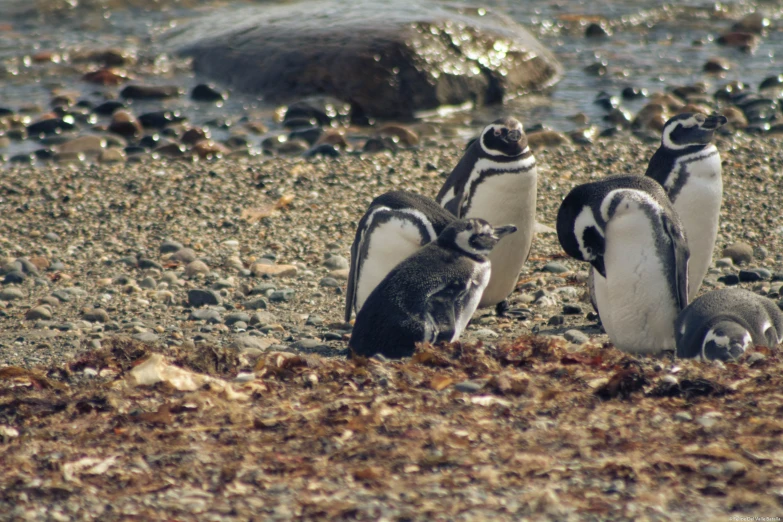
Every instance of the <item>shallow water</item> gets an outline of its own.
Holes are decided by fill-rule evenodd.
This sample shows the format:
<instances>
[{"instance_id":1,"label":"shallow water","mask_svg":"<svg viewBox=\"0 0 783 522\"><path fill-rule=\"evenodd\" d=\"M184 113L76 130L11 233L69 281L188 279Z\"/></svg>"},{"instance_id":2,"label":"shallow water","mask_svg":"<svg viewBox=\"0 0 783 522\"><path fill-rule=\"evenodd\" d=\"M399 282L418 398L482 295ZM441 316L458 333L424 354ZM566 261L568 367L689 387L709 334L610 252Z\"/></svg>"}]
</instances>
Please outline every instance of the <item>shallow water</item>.
<instances>
[{"instance_id":1,"label":"shallow water","mask_svg":"<svg viewBox=\"0 0 783 522\"><path fill-rule=\"evenodd\" d=\"M564 132L580 126L569 117L582 112L599 127L606 112L593 101L600 90L616 95L628 85L655 91L703 80L714 86L737 79L755 87L765 77L783 72L783 28L781 2L686 2L663 6L652 0L617 0L520 2L515 0L487 0L480 5L506 13L525 25L556 53L564 66L564 76L548 96L535 96L512 101L506 108L490 107L442 118L465 132L505 111L517 114L529 125L539 123ZM163 35L172 28L222 10L263 3L246 0L221 1L89 0L4 0L4 13L0 18L0 106L16 109L32 104L46 107L54 89L77 91L81 97L98 100L105 89L80 82L66 59L63 64L39 64L30 58L41 50L72 54L77 50L111 47L131 50L152 76L144 82L175 83L188 89L197 83L184 62L167 55ZM252 112L258 119L273 120L273 108L252 97L233 94L223 107L197 104L184 97L166 102L133 102L136 113L169 105L185 111L196 124ZM753 54L717 45L714 40L743 15L758 10L771 18L771 25ZM703 64L712 57L722 57L731 63L731 70L721 77L703 73ZM583 33L589 20L603 22L613 33L607 38L586 38ZM606 72L598 76L584 69L601 62ZM623 105L634 113L645 101L623 101Z\"/></svg>"}]
</instances>

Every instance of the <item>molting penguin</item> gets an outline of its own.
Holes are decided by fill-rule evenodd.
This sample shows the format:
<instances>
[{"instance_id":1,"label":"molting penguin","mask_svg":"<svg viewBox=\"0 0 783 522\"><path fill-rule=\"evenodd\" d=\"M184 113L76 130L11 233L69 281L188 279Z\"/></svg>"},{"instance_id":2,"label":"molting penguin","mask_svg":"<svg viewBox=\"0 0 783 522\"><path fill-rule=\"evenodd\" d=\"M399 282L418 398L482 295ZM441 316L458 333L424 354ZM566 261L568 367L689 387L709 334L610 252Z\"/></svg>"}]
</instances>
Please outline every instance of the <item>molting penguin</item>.
<instances>
[{"instance_id":1,"label":"molting penguin","mask_svg":"<svg viewBox=\"0 0 783 522\"><path fill-rule=\"evenodd\" d=\"M618 349L635 353L655 353L675 349L674 322L680 310L687 305L687 274L689 253L686 238L676 213L660 185L649 178L622 175L609 177L574 188L563 201L558 212L557 224L558 238L566 253L578 259L590 262L595 270L593 299L608 335Z\"/></svg>"},{"instance_id":2,"label":"molting penguin","mask_svg":"<svg viewBox=\"0 0 783 522\"><path fill-rule=\"evenodd\" d=\"M726 288L708 292L694 301L678 315L676 326L677 357L726 360L736 359L745 352L748 347L760 345L772 348L783 342L783 314L772 300L749 291L737 288Z\"/></svg>"},{"instance_id":3,"label":"molting penguin","mask_svg":"<svg viewBox=\"0 0 783 522\"><path fill-rule=\"evenodd\" d=\"M358 312L372 291L397 264L426 244L436 239L446 226L457 219L428 197L405 191L391 191L375 198L359 222L354 241L351 248L351 261L346 295L345 314L345 322L350 320L352 311Z\"/></svg>"},{"instance_id":4,"label":"molting penguin","mask_svg":"<svg viewBox=\"0 0 783 522\"><path fill-rule=\"evenodd\" d=\"M494 227L482 219L465 219L456 221L444 229L437 239L422 248L396 266L371 293L357 315L349 346L357 354L368 356L378 353L395 358L412 355L417 342L456 341L468 323L490 278L491 268L487 256L502 237L517 230L513 225Z\"/></svg>"},{"instance_id":5,"label":"molting penguin","mask_svg":"<svg viewBox=\"0 0 783 522\"><path fill-rule=\"evenodd\" d=\"M495 248L490 256L492 267L492 276L478 306L484 307L498 305L501 312L505 300L515 288L521 268L528 258L534 233L537 190L537 172L535 159L531 152L521 123L514 118L498 119L484 128L480 136L471 144L438 193L436 201L459 218L483 218L494 225L509 223L517 226L518 232Z\"/></svg>"},{"instance_id":6,"label":"molting penguin","mask_svg":"<svg viewBox=\"0 0 783 522\"><path fill-rule=\"evenodd\" d=\"M722 195L721 159L718 150L712 142L715 131L727 122L727 118L717 113L707 116L696 113L684 113L669 119L664 126L660 147L652 157L645 175L656 180L664 187L678 214L688 237L691 254L689 270L689 298L694 300L711 262L717 234Z\"/></svg>"}]
</instances>

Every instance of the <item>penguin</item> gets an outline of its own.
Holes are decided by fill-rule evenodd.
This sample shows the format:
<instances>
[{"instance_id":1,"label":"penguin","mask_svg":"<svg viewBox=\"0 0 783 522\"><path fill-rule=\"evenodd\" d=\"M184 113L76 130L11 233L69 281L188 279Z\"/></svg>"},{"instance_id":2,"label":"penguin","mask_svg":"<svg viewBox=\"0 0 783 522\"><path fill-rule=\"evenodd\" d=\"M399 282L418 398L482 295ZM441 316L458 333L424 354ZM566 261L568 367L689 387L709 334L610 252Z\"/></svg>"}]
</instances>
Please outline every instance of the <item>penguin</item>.
<instances>
[{"instance_id":1,"label":"penguin","mask_svg":"<svg viewBox=\"0 0 783 522\"><path fill-rule=\"evenodd\" d=\"M783 342L783 315L776 303L767 298L747 290L736 288L725 288L711 291L699 297L684 309L678 316L675 327L676 333L677 356L684 358L700 358L705 361L715 359L725 361L736 359L744 353L748 347L761 345L773 348Z\"/></svg>"},{"instance_id":2,"label":"penguin","mask_svg":"<svg viewBox=\"0 0 783 522\"><path fill-rule=\"evenodd\" d=\"M502 238L516 231L515 225L494 227L482 219L460 219L447 226L434 241L426 245L397 265L373 290L357 314L349 345L355 354L369 357L377 353L393 359L412 355L417 342L452 342L458 339L478 306L481 296L491 277L491 265L487 256Z\"/></svg>"},{"instance_id":3,"label":"penguin","mask_svg":"<svg viewBox=\"0 0 783 522\"><path fill-rule=\"evenodd\" d=\"M617 348L627 352L655 354L675 349L674 325L677 315L688 303L687 286L689 250L685 234L676 212L661 186L652 179L634 175L617 175L574 187L562 202L557 217L558 238L565 252L576 259L590 262L595 271L593 275L594 289L592 297L608 335Z\"/></svg>"},{"instance_id":4,"label":"penguin","mask_svg":"<svg viewBox=\"0 0 783 522\"><path fill-rule=\"evenodd\" d=\"M510 223L517 227L518 232L495 248L490 256L493 269L491 279L479 303L480 307L497 306L497 310L501 315L505 307L507 298L515 288L521 268L528 258L534 233L537 190L537 174L536 161L528 145L522 124L516 119L509 117L497 120L485 127L479 137L469 146L437 195L436 201L459 218L482 218L494 225Z\"/></svg>"},{"instance_id":5,"label":"penguin","mask_svg":"<svg viewBox=\"0 0 783 522\"><path fill-rule=\"evenodd\" d=\"M457 219L430 198L410 192L401 190L387 192L375 198L359 222L351 250L351 256L345 306L345 321L349 322L353 311L358 312L371 292L396 265L423 246L435 240L445 227Z\"/></svg>"},{"instance_id":6,"label":"penguin","mask_svg":"<svg viewBox=\"0 0 783 522\"><path fill-rule=\"evenodd\" d=\"M688 237L691 254L689 269L689 300L695 298L710 265L717 235L720 210L722 199L722 170L719 152L713 142L715 131L728 122L727 118L717 113L707 116L697 113L683 113L669 119L664 126L660 146L651 158L645 175L659 182L664 188L680 218Z\"/></svg>"}]
</instances>

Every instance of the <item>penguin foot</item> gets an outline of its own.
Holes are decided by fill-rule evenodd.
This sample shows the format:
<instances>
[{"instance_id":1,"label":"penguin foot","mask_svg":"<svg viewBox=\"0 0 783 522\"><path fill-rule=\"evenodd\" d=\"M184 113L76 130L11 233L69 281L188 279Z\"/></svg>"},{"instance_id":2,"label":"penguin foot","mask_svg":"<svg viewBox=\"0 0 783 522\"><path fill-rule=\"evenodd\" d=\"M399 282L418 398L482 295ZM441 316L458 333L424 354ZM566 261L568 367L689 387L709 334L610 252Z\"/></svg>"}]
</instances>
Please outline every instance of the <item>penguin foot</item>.
<instances>
[{"instance_id":1,"label":"penguin foot","mask_svg":"<svg viewBox=\"0 0 783 522\"><path fill-rule=\"evenodd\" d=\"M505 317L505 313L509 308L509 304L508 300L504 300L496 304L495 308L496 314L499 317Z\"/></svg>"}]
</instances>

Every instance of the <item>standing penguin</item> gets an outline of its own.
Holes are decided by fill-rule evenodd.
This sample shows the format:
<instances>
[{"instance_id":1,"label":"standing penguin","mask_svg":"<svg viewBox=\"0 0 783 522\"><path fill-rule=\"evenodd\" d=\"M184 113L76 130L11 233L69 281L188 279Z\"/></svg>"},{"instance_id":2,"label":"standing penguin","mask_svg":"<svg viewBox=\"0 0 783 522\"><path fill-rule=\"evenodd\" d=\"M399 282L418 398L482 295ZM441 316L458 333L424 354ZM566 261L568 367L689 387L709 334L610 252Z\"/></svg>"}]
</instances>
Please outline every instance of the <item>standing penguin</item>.
<instances>
[{"instance_id":1,"label":"standing penguin","mask_svg":"<svg viewBox=\"0 0 783 522\"><path fill-rule=\"evenodd\" d=\"M664 188L678 214L687 234L691 253L689 272L689 300L695 298L710 265L718 230L719 215L722 199L722 171L720 155L713 141L715 131L727 122L727 118L717 113L707 116L697 113L683 113L668 120L663 129L661 145L651 159L645 175L659 182Z\"/></svg>"},{"instance_id":2,"label":"standing penguin","mask_svg":"<svg viewBox=\"0 0 783 522\"><path fill-rule=\"evenodd\" d=\"M537 190L537 176L536 161L529 148L522 124L512 117L497 120L484 128L480 136L471 144L438 193L436 201L456 216L462 218L482 218L494 225L510 223L517 227L518 232L495 248L490 256L492 267L492 277L481 299L479 307L496 306L501 314L505 307L505 301L514 289L521 269L528 257L534 233Z\"/></svg>"},{"instance_id":3,"label":"standing penguin","mask_svg":"<svg viewBox=\"0 0 783 522\"><path fill-rule=\"evenodd\" d=\"M648 178L622 175L609 177L574 188L563 201L558 212L557 224L558 238L566 253L578 259L590 262L595 270L593 299L607 333L617 348L631 353L657 353L675 348L674 322L680 310L687 305L687 274L689 253L686 238L676 213L660 185Z\"/></svg>"},{"instance_id":4,"label":"standing penguin","mask_svg":"<svg viewBox=\"0 0 783 522\"><path fill-rule=\"evenodd\" d=\"M783 342L783 314L772 300L747 290L736 288L725 288L711 291L699 297L679 314L676 324L677 357L728 360L739 358L749 346L760 345L772 348Z\"/></svg>"},{"instance_id":5,"label":"standing penguin","mask_svg":"<svg viewBox=\"0 0 783 522\"><path fill-rule=\"evenodd\" d=\"M400 263L377 285L358 312L349 345L355 354L370 356L378 353L395 358L413 355L416 342L456 341L465 329L490 278L491 268L487 257L500 239L516 230L513 225L494 227L482 219L462 219L448 225L437 238Z\"/></svg>"},{"instance_id":6,"label":"standing penguin","mask_svg":"<svg viewBox=\"0 0 783 522\"><path fill-rule=\"evenodd\" d=\"M346 295L345 312L345 322L350 320L352 311L358 312L371 292L396 265L423 246L436 239L446 226L457 219L430 198L406 191L391 191L375 198L359 222L354 241L351 247L351 261Z\"/></svg>"}]
</instances>

